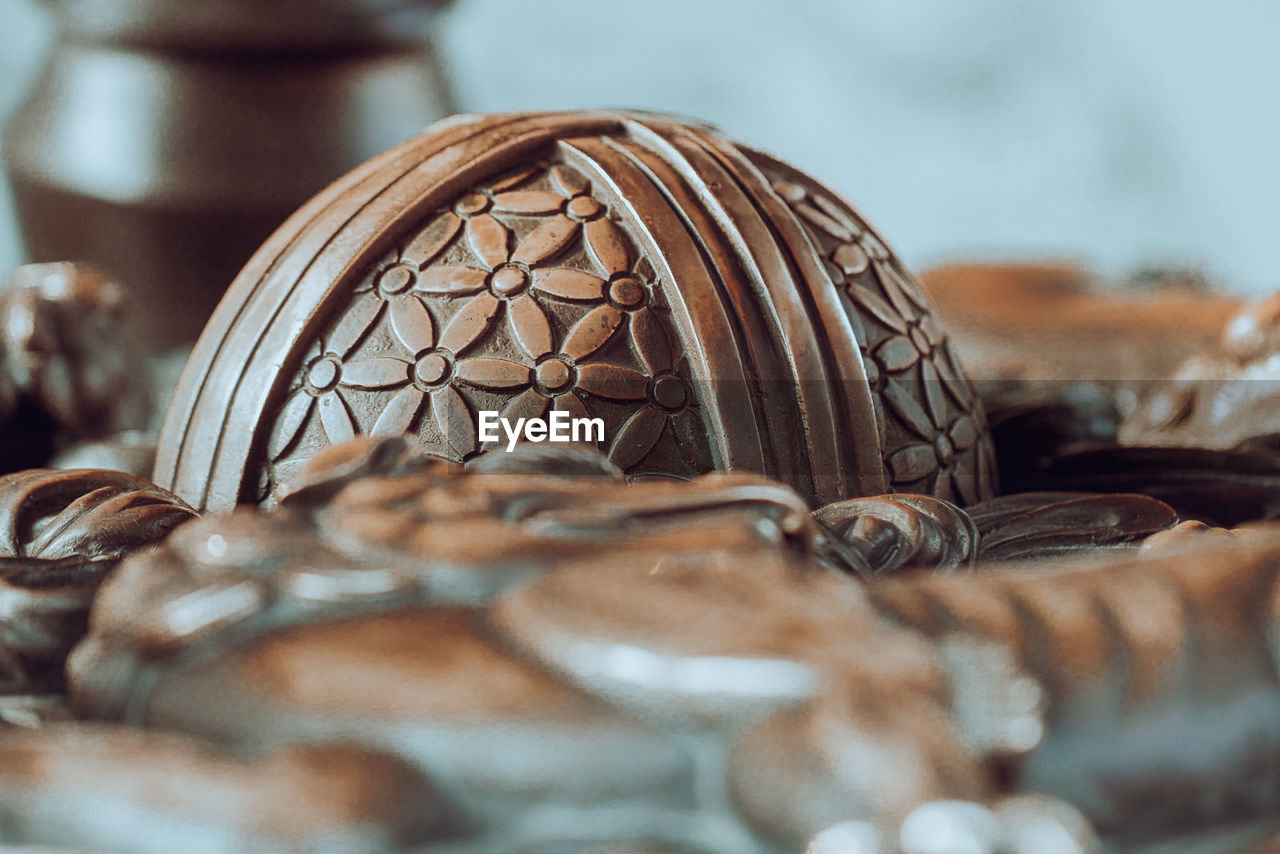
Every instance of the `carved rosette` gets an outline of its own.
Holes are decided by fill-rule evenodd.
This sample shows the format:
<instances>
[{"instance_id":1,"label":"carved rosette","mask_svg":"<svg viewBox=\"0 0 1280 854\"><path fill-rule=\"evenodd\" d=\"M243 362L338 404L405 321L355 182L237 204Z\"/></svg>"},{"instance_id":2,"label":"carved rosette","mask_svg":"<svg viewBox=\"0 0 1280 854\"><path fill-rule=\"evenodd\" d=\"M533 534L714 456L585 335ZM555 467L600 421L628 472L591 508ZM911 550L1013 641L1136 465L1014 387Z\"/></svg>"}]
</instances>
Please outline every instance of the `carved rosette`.
<instances>
[{"instance_id":1,"label":"carved rosette","mask_svg":"<svg viewBox=\"0 0 1280 854\"><path fill-rule=\"evenodd\" d=\"M199 507L226 508L239 501L273 501L284 483L321 449L358 435L415 434L428 452L464 462L490 450L479 441L478 414L487 409L511 419L542 417L553 411L604 421L603 452L628 475L686 478L712 470L759 472L780 479L816 504L894 490L922 492L967 504L993 496L992 457L984 418L923 293L860 218L812 181L701 126L648 114L602 113L462 117L443 124L359 168L303 208L263 247L234 284L197 348L179 387L160 444L156 476Z\"/></svg>"},{"instance_id":2,"label":"carved rosette","mask_svg":"<svg viewBox=\"0 0 1280 854\"><path fill-rule=\"evenodd\" d=\"M366 271L354 290L350 305L311 346L274 425L267 449L273 483L289 477L320 448L361 434L379 436L415 433L432 453L464 461L487 448L478 439L477 413L488 409L508 419L541 418L556 409L573 418L602 418L607 425L609 459L629 472L689 476L711 468L686 360L674 358L667 308L653 267L595 197L588 180L566 164L541 164L517 170L464 195L409 234Z\"/></svg>"}]
</instances>

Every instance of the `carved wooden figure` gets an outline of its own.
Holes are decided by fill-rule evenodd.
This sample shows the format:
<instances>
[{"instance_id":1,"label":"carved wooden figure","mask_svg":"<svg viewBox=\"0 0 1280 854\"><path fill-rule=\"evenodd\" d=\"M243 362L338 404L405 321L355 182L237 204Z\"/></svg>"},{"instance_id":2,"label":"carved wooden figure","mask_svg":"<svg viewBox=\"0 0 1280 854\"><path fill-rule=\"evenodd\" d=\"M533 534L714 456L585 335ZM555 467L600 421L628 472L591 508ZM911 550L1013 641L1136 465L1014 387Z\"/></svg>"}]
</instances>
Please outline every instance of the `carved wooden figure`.
<instances>
[{"instance_id":1,"label":"carved wooden figure","mask_svg":"<svg viewBox=\"0 0 1280 854\"><path fill-rule=\"evenodd\" d=\"M922 290L861 216L810 177L702 126L649 114L601 112L455 117L360 167L304 206L262 248L230 289L187 367L161 438L155 478L201 508L225 510L237 502L272 501L277 487L323 447L363 434L415 433L432 453L467 461L481 452L479 412L531 419L555 411L602 420L606 454L629 475L691 476L716 469L758 472L782 480L814 503L901 490L970 504L995 495L993 456L982 411Z\"/></svg>"}]
</instances>

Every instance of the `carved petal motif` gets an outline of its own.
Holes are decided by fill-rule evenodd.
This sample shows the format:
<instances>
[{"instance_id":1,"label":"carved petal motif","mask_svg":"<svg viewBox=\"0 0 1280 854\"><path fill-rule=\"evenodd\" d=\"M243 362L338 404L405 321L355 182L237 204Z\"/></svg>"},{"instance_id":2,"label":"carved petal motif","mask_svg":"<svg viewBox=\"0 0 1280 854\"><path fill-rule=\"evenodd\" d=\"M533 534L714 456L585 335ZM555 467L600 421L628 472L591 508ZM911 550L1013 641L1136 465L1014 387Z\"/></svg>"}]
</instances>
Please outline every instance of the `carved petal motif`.
<instances>
[{"instance_id":1,"label":"carved petal motif","mask_svg":"<svg viewBox=\"0 0 1280 854\"><path fill-rule=\"evenodd\" d=\"M488 274L485 270L469 267L444 266L429 268L420 273L415 290L427 294L449 294L464 295L474 293L483 287Z\"/></svg>"},{"instance_id":2,"label":"carved petal motif","mask_svg":"<svg viewBox=\"0 0 1280 854\"><path fill-rule=\"evenodd\" d=\"M332 351L344 357L351 353L381 314L384 305L381 300L371 296L364 296L357 299L350 309L343 315L328 339Z\"/></svg>"},{"instance_id":3,"label":"carved petal motif","mask_svg":"<svg viewBox=\"0 0 1280 854\"><path fill-rule=\"evenodd\" d=\"M524 294L509 303L508 314L514 335L526 354L534 360L551 352L553 335L549 320L544 311L529 294Z\"/></svg>"},{"instance_id":4,"label":"carved petal motif","mask_svg":"<svg viewBox=\"0 0 1280 854\"><path fill-rule=\"evenodd\" d=\"M610 339L622 322L623 316L620 311L608 305L602 305L595 308L581 319L569 332L562 349L565 354L576 360L587 358L594 353Z\"/></svg>"},{"instance_id":5,"label":"carved petal motif","mask_svg":"<svg viewBox=\"0 0 1280 854\"><path fill-rule=\"evenodd\" d=\"M630 268L631 260L626 240L616 225L604 218L598 218L585 224L584 230L587 247L593 259L602 269L607 277L625 272Z\"/></svg>"},{"instance_id":6,"label":"carved petal motif","mask_svg":"<svg viewBox=\"0 0 1280 854\"><path fill-rule=\"evenodd\" d=\"M465 400L457 390L449 385L432 392L431 396L433 413L440 431L454 451L460 456L465 457L476 449L477 435L471 412Z\"/></svg>"},{"instance_id":7,"label":"carved petal motif","mask_svg":"<svg viewBox=\"0 0 1280 854\"><path fill-rule=\"evenodd\" d=\"M630 315L630 328L635 348L645 367L652 376L671 368L671 353L670 346L653 311L646 307Z\"/></svg>"},{"instance_id":8,"label":"carved petal motif","mask_svg":"<svg viewBox=\"0 0 1280 854\"><path fill-rule=\"evenodd\" d=\"M610 449L609 457L620 467L625 470L633 465L649 453L660 438L667 421L666 416L662 413L647 407L633 414L618 433Z\"/></svg>"},{"instance_id":9,"label":"carved petal motif","mask_svg":"<svg viewBox=\"0 0 1280 854\"><path fill-rule=\"evenodd\" d=\"M550 170L550 179L552 184L563 197L567 198L584 194L590 189L590 184L582 175L575 170L563 165L555 165Z\"/></svg>"},{"instance_id":10,"label":"carved petal motif","mask_svg":"<svg viewBox=\"0 0 1280 854\"><path fill-rule=\"evenodd\" d=\"M501 309L501 303L489 293L481 293L474 297L449 321L440 337L439 347L457 354L462 354L485 334Z\"/></svg>"},{"instance_id":11,"label":"carved petal motif","mask_svg":"<svg viewBox=\"0 0 1280 854\"><path fill-rule=\"evenodd\" d=\"M557 194L543 191L517 190L497 194L494 198L494 208L499 211L530 215L542 215L553 214L559 211L566 200Z\"/></svg>"},{"instance_id":12,"label":"carved petal motif","mask_svg":"<svg viewBox=\"0 0 1280 854\"><path fill-rule=\"evenodd\" d=\"M293 393L281 411L268 442L268 457L273 461L283 453L296 438L304 422L312 410L314 399L304 388L298 388Z\"/></svg>"},{"instance_id":13,"label":"carved petal motif","mask_svg":"<svg viewBox=\"0 0 1280 854\"><path fill-rule=\"evenodd\" d=\"M907 333L907 326L896 312L883 298L866 287L861 285L854 285L849 290L850 295L856 303L887 327L895 332L902 334Z\"/></svg>"},{"instance_id":14,"label":"carved petal motif","mask_svg":"<svg viewBox=\"0 0 1280 854\"><path fill-rule=\"evenodd\" d=\"M934 449L931 445L917 443L903 446L890 455L887 461L893 481L899 483L909 483L932 475L938 469L938 463Z\"/></svg>"},{"instance_id":15,"label":"carved petal motif","mask_svg":"<svg viewBox=\"0 0 1280 854\"><path fill-rule=\"evenodd\" d=\"M482 214L468 219L466 228L467 242L477 257L492 269L508 261L510 233L495 217L489 214Z\"/></svg>"},{"instance_id":16,"label":"carved petal motif","mask_svg":"<svg viewBox=\"0 0 1280 854\"><path fill-rule=\"evenodd\" d=\"M840 241L851 241L854 236L852 232L827 214L804 202L795 204L795 210L804 220Z\"/></svg>"},{"instance_id":17,"label":"carved petal motif","mask_svg":"<svg viewBox=\"0 0 1280 854\"><path fill-rule=\"evenodd\" d=\"M424 304L415 296L403 295L390 301L390 320L393 333L410 354L416 354L432 348L435 343L434 323Z\"/></svg>"},{"instance_id":18,"label":"carved petal motif","mask_svg":"<svg viewBox=\"0 0 1280 854\"><path fill-rule=\"evenodd\" d=\"M535 265L559 253L577 233L579 224L561 214L535 228L530 234L523 239L512 255L512 260Z\"/></svg>"},{"instance_id":19,"label":"carved petal motif","mask_svg":"<svg viewBox=\"0 0 1280 854\"><path fill-rule=\"evenodd\" d=\"M897 382L890 381L885 387L883 398L895 415L919 437L927 440L932 438L934 426L929 416L913 394Z\"/></svg>"},{"instance_id":20,"label":"carved petal motif","mask_svg":"<svg viewBox=\"0 0 1280 854\"><path fill-rule=\"evenodd\" d=\"M499 390L513 388L522 388L528 385L530 380L530 369L526 366L508 360L491 357L476 357L459 361L455 374L463 381L488 389Z\"/></svg>"},{"instance_id":21,"label":"carved petal motif","mask_svg":"<svg viewBox=\"0 0 1280 854\"><path fill-rule=\"evenodd\" d=\"M322 395L319 399L319 409L321 420L325 434L331 444L338 444L353 438L356 434L356 429L349 410L344 400L335 391Z\"/></svg>"},{"instance_id":22,"label":"carved petal motif","mask_svg":"<svg viewBox=\"0 0 1280 854\"><path fill-rule=\"evenodd\" d=\"M407 245L401 257L421 267L433 260L457 235L462 226L461 219L451 212L445 212L426 227Z\"/></svg>"},{"instance_id":23,"label":"carved petal motif","mask_svg":"<svg viewBox=\"0 0 1280 854\"><path fill-rule=\"evenodd\" d=\"M424 398L424 392L410 385L398 392L388 403L379 415L370 432L375 436L395 436L409 431L414 420L417 416Z\"/></svg>"},{"instance_id":24,"label":"carved petal motif","mask_svg":"<svg viewBox=\"0 0 1280 854\"><path fill-rule=\"evenodd\" d=\"M583 401L574 393L567 393L556 397L553 402L553 409L568 413L571 418L585 418L589 417L589 413Z\"/></svg>"},{"instance_id":25,"label":"carved petal motif","mask_svg":"<svg viewBox=\"0 0 1280 854\"><path fill-rule=\"evenodd\" d=\"M898 373L915 366L919 360L919 354L914 344L906 336L898 335L883 341L875 350L875 355L883 370L890 373Z\"/></svg>"},{"instance_id":26,"label":"carved petal motif","mask_svg":"<svg viewBox=\"0 0 1280 854\"><path fill-rule=\"evenodd\" d=\"M565 268L535 269L533 284L534 288L560 298L572 300L600 300L603 296L604 281L597 276L582 271Z\"/></svg>"},{"instance_id":27,"label":"carved petal motif","mask_svg":"<svg viewBox=\"0 0 1280 854\"><path fill-rule=\"evenodd\" d=\"M633 370L604 362L579 366L579 387L585 391L599 396L616 400L641 400L645 399L648 382L648 377Z\"/></svg>"},{"instance_id":28,"label":"carved petal motif","mask_svg":"<svg viewBox=\"0 0 1280 854\"><path fill-rule=\"evenodd\" d=\"M343 367L342 385L368 389L393 388L405 384L409 381L408 372L411 366L403 360L387 357L375 357L351 362Z\"/></svg>"},{"instance_id":29,"label":"carved petal motif","mask_svg":"<svg viewBox=\"0 0 1280 854\"><path fill-rule=\"evenodd\" d=\"M518 419L541 418L549 408L550 400L536 391L529 389L512 399L503 411L502 416L514 422Z\"/></svg>"}]
</instances>

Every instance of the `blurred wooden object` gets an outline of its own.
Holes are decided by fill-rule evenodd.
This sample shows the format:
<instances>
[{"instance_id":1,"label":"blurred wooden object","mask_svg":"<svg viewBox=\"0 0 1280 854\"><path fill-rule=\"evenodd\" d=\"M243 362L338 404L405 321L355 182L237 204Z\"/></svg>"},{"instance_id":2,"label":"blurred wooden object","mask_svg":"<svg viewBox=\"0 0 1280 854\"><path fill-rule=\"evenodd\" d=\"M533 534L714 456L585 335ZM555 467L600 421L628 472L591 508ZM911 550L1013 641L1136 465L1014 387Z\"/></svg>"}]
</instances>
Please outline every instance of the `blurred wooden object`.
<instances>
[{"instance_id":1,"label":"blurred wooden object","mask_svg":"<svg viewBox=\"0 0 1280 854\"><path fill-rule=\"evenodd\" d=\"M1280 294L1273 294L1246 305L1223 325L1220 341L1188 357L1169 380L1158 385L1119 427L1118 438L1123 444L1141 446L1181 446L1229 450L1248 443L1274 447L1274 438L1280 431Z\"/></svg>"},{"instance_id":2,"label":"blurred wooden object","mask_svg":"<svg viewBox=\"0 0 1280 854\"><path fill-rule=\"evenodd\" d=\"M1244 304L1241 298L1199 290L1193 283L1174 279L1126 288L1102 282L1082 268L1069 264L953 264L925 270L920 278L934 300L968 374L976 382L1019 380L1144 382L1169 378L1182 360L1199 351L1215 347L1224 324Z\"/></svg>"},{"instance_id":3,"label":"blurred wooden object","mask_svg":"<svg viewBox=\"0 0 1280 854\"><path fill-rule=\"evenodd\" d=\"M95 268L67 263L23 265L0 275L0 473L44 465L54 453L77 441L102 440L118 432L145 428L155 399L149 370L126 332L122 285Z\"/></svg>"},{"instance_id":4,"label":"blurred wooden object","mask_svg":"<svg viewBox=\"0 0 1280 854\"><path fill-rule=\"evenodd\" d=\"M33 260L85 260L126 281L136 307L130 316L131 331L152 352L195 339L224 290L256 247L300 204L346 170L452 111L452 102L429 35L430 19L442 0L417 0L387 9L361 0L260 4L242 0L51 0L60 35L32 92L7 129L2 144L27 251Z\"/></svg>"}]
</instances>

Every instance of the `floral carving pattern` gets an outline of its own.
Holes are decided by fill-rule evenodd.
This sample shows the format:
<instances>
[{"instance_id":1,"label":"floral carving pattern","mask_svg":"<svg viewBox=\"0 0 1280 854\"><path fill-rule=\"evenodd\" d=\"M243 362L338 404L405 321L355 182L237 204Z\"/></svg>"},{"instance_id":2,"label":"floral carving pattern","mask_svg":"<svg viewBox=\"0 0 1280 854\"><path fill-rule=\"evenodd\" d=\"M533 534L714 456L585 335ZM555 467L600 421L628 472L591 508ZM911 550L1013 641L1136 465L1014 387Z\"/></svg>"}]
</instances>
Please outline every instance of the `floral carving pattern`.
<instances>
[{"instance_id":1,"label":"floral carving pattern","mask_svg":"<svg viewBox=\"0 0 1280 854\"><path fill-rule=\"evenodd\" d=\"M775 190L794 212L822 257L832 282L847 297L846 308L863 356L864 367L875 401L883 455L894 491L926 493L948 500L970 504L994 496L994 458L986 438L985 418L972 386L959 370L945 334L924 292L870 227L854 211L795 174L780 175L766 166Z\"/></svg>"},{"instance_id":2,"label":"floral carving pattern","mask_svg":"<svg viewBox=\"0 0 1280 854\"><path fill-rule=\"evenodd\" d=\"M390 250L360 278L351 303L308 352L277 418L268 443L272 482L284 478L322 447L362 434L416 433L431 452L463 461L487 449L478 442L476 411L499 410L507 419L543 417L551 410L605 419L609 458L629 473L696 474L711 468L686 362L673 354L665 303L652 266L592 192L589 180L561 163L523 169L461 196Z\"/></svg>"}]
</instances>

